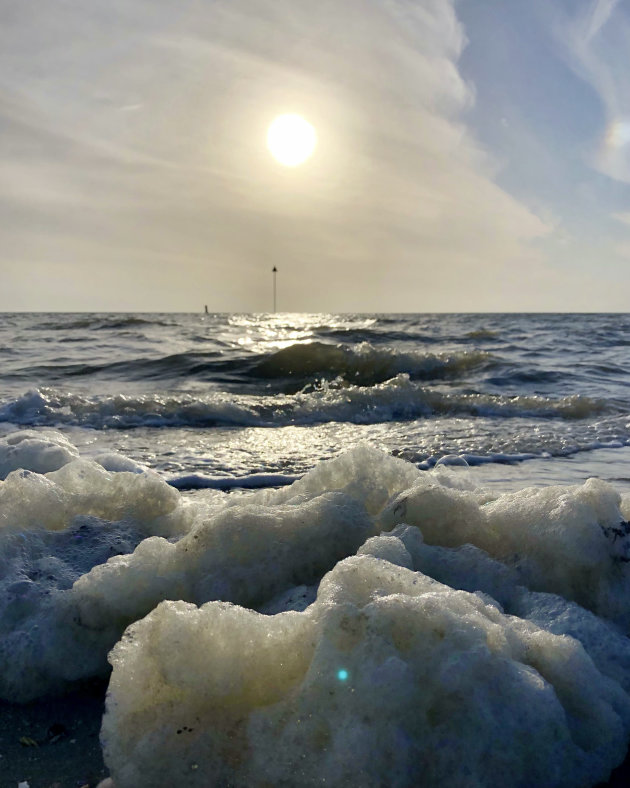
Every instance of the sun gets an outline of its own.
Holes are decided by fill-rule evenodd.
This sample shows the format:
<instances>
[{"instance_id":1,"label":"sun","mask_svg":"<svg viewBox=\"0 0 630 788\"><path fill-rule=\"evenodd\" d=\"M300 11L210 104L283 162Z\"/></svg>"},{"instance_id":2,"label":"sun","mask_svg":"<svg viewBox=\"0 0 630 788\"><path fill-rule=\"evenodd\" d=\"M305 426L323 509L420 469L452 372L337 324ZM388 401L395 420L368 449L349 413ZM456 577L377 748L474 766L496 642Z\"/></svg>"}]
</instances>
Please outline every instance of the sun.
<instances>
[{"instance_id":1,"label":"sun","mask_svg":"<svg viewBox=\"0 0 630 788\"><path fill-rule=\"evenodd\" d=\"M313 153L317 143L316 128L301 116L296 114L284 114L275 118L270 125L267 132L267 145L271 153L278 163L288 167L295 167L305 162Z\"/></svg>"}]
</instances>

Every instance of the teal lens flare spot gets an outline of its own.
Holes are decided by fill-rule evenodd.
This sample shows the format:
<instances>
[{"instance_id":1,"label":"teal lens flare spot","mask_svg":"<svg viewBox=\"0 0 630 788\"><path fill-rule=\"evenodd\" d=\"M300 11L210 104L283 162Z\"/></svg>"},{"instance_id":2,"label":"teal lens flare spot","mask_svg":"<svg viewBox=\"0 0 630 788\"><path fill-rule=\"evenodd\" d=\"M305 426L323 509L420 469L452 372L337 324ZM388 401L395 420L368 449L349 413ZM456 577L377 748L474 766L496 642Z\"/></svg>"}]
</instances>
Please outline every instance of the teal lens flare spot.
<instances>
[{"instance_id":1,"label":"teal lens flare spot","mask_svg":"<svg viewBox=\"0 0 630 788\"><path fill-rule=\"evenodd\" d=\"M337 678L341 681L346 681L348 678L349 674L347 670L345 669L339 669L337 673Z\"/></svg>"}]
</instances>

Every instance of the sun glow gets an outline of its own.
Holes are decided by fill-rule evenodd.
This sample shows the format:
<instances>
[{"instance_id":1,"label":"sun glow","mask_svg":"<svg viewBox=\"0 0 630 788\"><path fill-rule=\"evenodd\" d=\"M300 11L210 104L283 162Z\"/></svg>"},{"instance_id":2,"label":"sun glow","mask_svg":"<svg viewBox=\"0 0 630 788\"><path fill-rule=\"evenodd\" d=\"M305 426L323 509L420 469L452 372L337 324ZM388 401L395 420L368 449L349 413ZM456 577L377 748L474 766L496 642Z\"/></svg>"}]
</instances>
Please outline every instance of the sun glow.
<instances>
[{"instance_id":1,"label":"sun glow","mask_svg":"<svg viewBox=\"0 0 630 788\"><path fill-rule=\"evenodd\" d=\"M295 167L305 162L313 153L317 143L317 136L314 128L309 122L299 115L293 114L284 114L275 118L268 128L267 137L267 145L274 158L281 164L288 167Z\"/></svg>"}]
</instances>

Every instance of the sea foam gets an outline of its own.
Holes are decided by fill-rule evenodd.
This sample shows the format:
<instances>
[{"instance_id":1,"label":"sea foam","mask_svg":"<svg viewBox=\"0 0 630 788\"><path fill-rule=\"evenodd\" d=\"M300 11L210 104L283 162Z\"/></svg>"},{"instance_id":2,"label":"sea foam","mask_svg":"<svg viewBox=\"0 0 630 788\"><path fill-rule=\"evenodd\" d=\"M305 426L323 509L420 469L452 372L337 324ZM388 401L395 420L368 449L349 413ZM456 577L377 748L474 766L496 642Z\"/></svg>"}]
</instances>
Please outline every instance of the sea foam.
<instances>
[{"instance_id":1,"label":"sea foam","mask_svg":"<svg viewBox=\"0 0 630 788\"><path fill-rule=\"evenodd\" d=\"M377 545L378 558L365 553L343 560L322 581L316 602L303 612L288 612L269 617L227 603L211 602L200 608L181 602L166 602L128 631L109 657L114 667L102 733L105 757L119 788L161 785L312 786L523 785L570 786L596 783L624 756L630 722L630 698L620 687L597 669L577 640L552 634L527 621L505 615L477 595L456 590L383 557Z\"/></svg>"},{"instance_id":2,"label":"sea foam","mask_svg":"<svg viewBox=\"0 0 630 788\"><path fill-rule=\"evenodd\" d=\"M27 469L41 474L56 470L79 456L77 449L60 433L56 431L35 431L26 430L12 433L0 440L0 479L5 479L10 472L19 469Z\"/></svg>"},{"instance_id":3,"label":"sea foam","mask_svg":"<svg viewBox=\"0 0 630 788\"><path fill-rule=\"evenodd\" d=\"M105 757L118 787L165 785L331 785L335 786L498 785L570 786L595 784L623 759L630 734L629 547L628 506L608 484L594 480L578 486L529 489L503 496L469 486L445 467L429 473L365 444L319 465L291 485L202 502L188 501L159 477L141 469L110 470L68 448L63 467L46 473L14 469L0 485L0 629L0 696L20 701L68 688L78 680L106 673L108 651L113 670L103 731Z\"/></svg>"}]
</instances>

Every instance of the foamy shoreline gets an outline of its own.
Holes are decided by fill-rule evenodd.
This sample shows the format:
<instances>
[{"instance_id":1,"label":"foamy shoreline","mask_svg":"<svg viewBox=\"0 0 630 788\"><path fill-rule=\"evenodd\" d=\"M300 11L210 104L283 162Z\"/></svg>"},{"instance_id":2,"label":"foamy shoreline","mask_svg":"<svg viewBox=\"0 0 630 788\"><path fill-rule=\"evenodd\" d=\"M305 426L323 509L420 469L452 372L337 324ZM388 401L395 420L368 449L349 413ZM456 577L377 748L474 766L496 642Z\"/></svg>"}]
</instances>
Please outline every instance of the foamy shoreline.
<instances>
[{"instance_id":1,"label":"foamy shoreline","mask_svg":"<svg viewBox=\"0 0 630 788\"><path fill-rule=\"evenodd\" d=\"M239 786L326 784L360 788L388 784L401 788L473 782L486 786L527 784L561 788L598 784L624 759L630 737L630 612L630 500L602 481L501 493L477 486L464 467L441 465L427 472L365 444L312 469L291 485L235 495L183 496L158 476L118 456L84 457L60 434L20 432L0 445L6 480L0 486L0 556L4 581L0 689L4 699L37 700L22 707L5 705L3 740L15 782L45 788L68 779L94 784L106 775L98 747L99 727L107 765L119 788L154 788L162 785L206 788L209 782ZM93 682L107 674L107 658L113 667L101 729L103 683ZM91 699L84 682L98 689ZM63 761L71 771L58 773Z\"/></svg>"}]
</instances>

